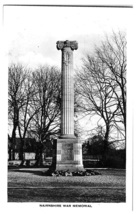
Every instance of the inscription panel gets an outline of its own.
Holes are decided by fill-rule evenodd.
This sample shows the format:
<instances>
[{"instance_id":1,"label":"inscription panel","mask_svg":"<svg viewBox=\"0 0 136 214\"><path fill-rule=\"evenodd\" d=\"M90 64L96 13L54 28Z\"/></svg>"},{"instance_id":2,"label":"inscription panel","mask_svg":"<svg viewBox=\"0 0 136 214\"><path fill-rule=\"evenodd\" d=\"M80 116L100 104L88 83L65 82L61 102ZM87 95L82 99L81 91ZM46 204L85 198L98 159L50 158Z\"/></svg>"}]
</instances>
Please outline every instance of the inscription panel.
<instances>
[{"instance_id":1,"label":"inscription panel","mask_svg":"<svg viewBox=\"0 0 136 214\"><path fill-rule=\"evenodd\" d=\"M70 144L62 144L62 159L60 160L65 161L69 161L74 160L73 148L73 144L69 143Z\"/></svg>"}]
</instances>

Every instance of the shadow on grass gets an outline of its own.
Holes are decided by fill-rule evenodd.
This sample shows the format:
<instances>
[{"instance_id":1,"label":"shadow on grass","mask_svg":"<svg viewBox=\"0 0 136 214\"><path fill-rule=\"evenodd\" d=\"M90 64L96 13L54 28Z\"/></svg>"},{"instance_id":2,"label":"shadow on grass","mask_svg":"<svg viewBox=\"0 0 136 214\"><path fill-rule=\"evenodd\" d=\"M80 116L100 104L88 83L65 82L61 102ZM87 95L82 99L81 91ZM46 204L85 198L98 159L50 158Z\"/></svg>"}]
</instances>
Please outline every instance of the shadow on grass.
<instances>
[{"instance_id":1,"label":"shadow on grass","mask_svg":"<svg viewBox=\"0 0 136 214\"><path fill-rule=\"evenodd\" d=\"M123 189L101 189L97 188L95 189L81 188L83 189L78 188L74 189L75 188L69 188L63 189L60 187L56 192L56 188L52 189L9 189L8 192L8 202L53 202L51 203L59 202L57 203L63 202L67 202L71 203L76 202L76 203L91 202L97 202L99 203L104 202L108 203L112 202L116 203L125 202L125 190Z\"/></svg>"},{"instance_id":2,"label":"shadow on grass","mask_svg":"<svg viewBox=\"0 0 136 214\"><path fill-rule=\"evenodd\" d=\"M10 166L9 165L8 170L9 172L24 173L26 173L40 176L44 176L53 177L50 175L46 175L46 172L50 169L49 165L47 168L47 166L35 167L34 166L28 167ZM95 168L92 170L100 172L101 175L115 176L118 177L118 176L125 177L126 175L126 170L120 169L121 170L115 169L95 169ZM85 169L87 170L90 168L86 169L88 168ZM95 174L94 176L96 176ZM64 175L63 177L65 177Z\"/></svg>"},{"instance_id":3,"label":"shadow on grass","mask_svg":"<svg viewBox=\"0 0 136 214\"><path fill-rule=\"evenodd\" d=\"M28 168L22 167L8 167L8 171L10 172L23 173L27 173L36 175L41 176L45 175L42 173L46 171L50 168L48 167L49 168L41 167L40 168L34 167L28 167L30 168L26 167Z\"/></svg>"},{"instance_id":4,"label":"shadow on grass","mask_svg":"<svg viewBox=\"0 0 136 214\"><path fill-rule=\"evenodd\" d=\"M10 172L25 173L29 173L40 176L46 176L51 177L49 176L53 177L51 176L60 177L69 177L69 176L71 177L76 176L80 177L87 176L92 176L101 175L101 173L99 171L95 170L87 169L84 171L79 171L69 172L69 170L65 170L61 171L55 170L53 168L49 168L48 166L48 168L42 167L38 168L34 167L24 168L26 167L8 167L8 171Z\"/></svg>"}]
</instances>

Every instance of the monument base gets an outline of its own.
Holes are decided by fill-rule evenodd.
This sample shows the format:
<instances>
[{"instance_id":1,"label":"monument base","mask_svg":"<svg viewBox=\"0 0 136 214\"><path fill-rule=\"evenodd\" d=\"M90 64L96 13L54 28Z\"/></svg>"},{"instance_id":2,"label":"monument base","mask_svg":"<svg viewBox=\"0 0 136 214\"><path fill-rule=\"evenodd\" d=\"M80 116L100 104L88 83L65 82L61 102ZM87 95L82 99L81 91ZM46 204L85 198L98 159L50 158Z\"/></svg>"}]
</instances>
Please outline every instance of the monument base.
<instances>
[{"instance_id":1,"label":"monument base","mask_svg":"<svg viewBox=\"0 0 136 214\"><path fill-rule=\"evenodd\" d=\"M78 171L84 171L83 163L82 158L82 145L80 141L77 140L79 139L74 138L76 139L58 139L54 140L53 147L53 157L52 168L55 170L68 170L72 172L77 170Z\"/></svg>"}]
</instances>

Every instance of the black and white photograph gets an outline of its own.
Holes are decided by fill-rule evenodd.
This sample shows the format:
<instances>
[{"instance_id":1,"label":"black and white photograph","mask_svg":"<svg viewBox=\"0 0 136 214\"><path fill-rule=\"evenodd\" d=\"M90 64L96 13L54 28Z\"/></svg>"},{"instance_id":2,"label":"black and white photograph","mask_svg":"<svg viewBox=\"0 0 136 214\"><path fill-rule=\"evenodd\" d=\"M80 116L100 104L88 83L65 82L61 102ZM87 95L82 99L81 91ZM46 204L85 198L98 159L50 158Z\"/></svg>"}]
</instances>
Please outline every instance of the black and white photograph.
<instances>
[{"instance_id":1,"label":"black and white photograph","mask_svg":"<svg viewBox=\"0 0 136 214\"><path fill-rule=\"evenodd\" d=\"M3 99L8 103L6 115L7 119L6 138L6 143L7 205L32 204L46 213L46 209L53 207L52 211L59 212L59 207L71 211L85 208L90 213L95 207L114 209L122 207L122 211L133 211L133 134L134 128L132 123L133 113L128 105L132 100L129 96L130 92L128 83L133 74L129 65L129 45L133 8L133 4L115 5L67 4L4 4L3 5L4 51L7 83L6 87L7 97Z\"/></svg>"}]
</instances>

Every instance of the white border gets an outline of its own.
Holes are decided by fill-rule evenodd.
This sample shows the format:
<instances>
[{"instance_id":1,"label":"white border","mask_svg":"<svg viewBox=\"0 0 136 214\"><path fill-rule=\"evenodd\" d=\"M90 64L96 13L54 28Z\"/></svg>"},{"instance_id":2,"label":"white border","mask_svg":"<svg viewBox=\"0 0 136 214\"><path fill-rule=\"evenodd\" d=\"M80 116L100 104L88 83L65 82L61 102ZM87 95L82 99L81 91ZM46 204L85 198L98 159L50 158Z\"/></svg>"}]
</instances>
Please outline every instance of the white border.
<instances>
[{"instance_id":1,"label":"white border","mask_svg":"<svg viewBox=\"0 0 136 214\"><path fill-rule=\"evenodd\" d=\"M24 211L33 213L42 212L44 213L50 211L50 210L54 212L75 211L79 212L79 213L84 211L89 213L93 211L104 211L112 213L116 211L121 212L127 212L127 213L132 211L132 180L135 186L134 178L135 180L135 172L134 168L136 167L135 160L135 150L136 146L134 144L134 139L136 139L134 134L135 126L135 118L134 117L136 114L134 116L135 106L136 104L134 100L135 93L135 85L136 85L134 76L135 76L134 58L134 54L133 50L135 50L134 41L136 37L134 32L135 22L134 20L135 16L133 13L132 23L130 23L130 30L128 34L129 41L128 46L128 70L132 74L128 77L129 81L128 86L129 88L127 98L127 102L129 102L128 107L128 113L127 122L128 130L127 153L127 203L123 204L92 204L93 208L86 208L85 210L80 208L73 209L65 208L61 209L57 208L51 210L50 208L39 208L39 203L7 203L7 191L5 188L7 185L7 181L6 177L7 167L3 164L7 163L7 156L6 158L7 151L7 147L6 143L7 137L7 129L4 127L7 127L7 106L4 105L7 103L7 97L4 95L7 94L7 81L6 57L2 58L1 81L0 87L1 97L1 101L0 112L2 113L1 117L0 130L2 130L3 135L1 139L2 148L0 158L1 156L1 191L1 210L6 213L8 212L13 213L18 212L24 214ZM23 1L17 1L17 0L13 2L9 1L2 1L2 5L5 4L71 4L75 5L77 2L72 0L66 1L53 1L40 1L42 0L36 1L25 0ZM134 5L134 1L129 0L118 1L120 0L108 1L109 0L101 2L97 0L95 1L89 1L85 0L83 1L79 1L78 0L78 4L109 5ZM135 196L134 185L133 188L133 209L135 212L135 207L134 200ZM133 172L132 170L132 159L133 160ZM2 38L2 45L5 38ZM6 44L2 47L5 49ZM132 178L132 171L134 176ZM131 9L134 11L136 9ZM2 12L2 7L1 10ZM2 53L3 55L3 50ZM3 146L4 143L4 148Z\"/></svg>"}]
</instances>

